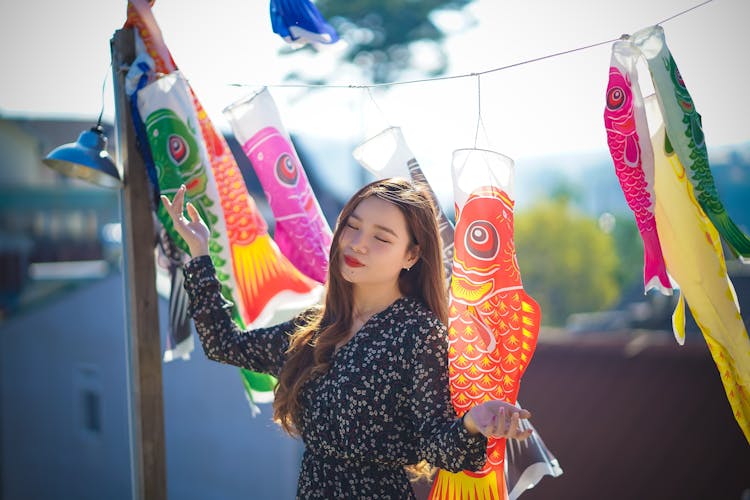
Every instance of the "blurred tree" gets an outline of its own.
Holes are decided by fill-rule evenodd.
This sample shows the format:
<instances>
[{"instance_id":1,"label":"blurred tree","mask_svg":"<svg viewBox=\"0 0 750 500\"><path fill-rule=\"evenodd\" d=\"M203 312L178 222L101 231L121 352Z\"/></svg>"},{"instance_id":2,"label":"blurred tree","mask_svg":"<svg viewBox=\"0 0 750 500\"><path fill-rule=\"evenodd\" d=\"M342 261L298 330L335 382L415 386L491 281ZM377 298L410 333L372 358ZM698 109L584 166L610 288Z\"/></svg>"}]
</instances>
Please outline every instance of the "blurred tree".
<instances>
[{"instance_id":1,"label":"blurred tree","mask_svg":"<svg viewBox=\"0 0 750 500\"><path fill-rule=\"evenodd\" d=\"M474 0L317 0L316 5L346 44L342 59L357 66L370 81L377 83L393 81L406 70L415 70L427 76L434 76L444 73L448 64L447 57L441 44L448 28L439 28L441 15L445 18L447 14L455 15L450 24L462 28L472 23L472 19L462 8ZM292 72L286 78L311 81L300 72ZM299 50L317 50L315 46L308 45ZM285 54L293 49L284 49Z\"/></svg>"},{"instance_id":2,"label":"blurred tree","mask_svg":"<svg viewBox=\"0 0 750 500\"><path fill-rule=\"evenodd\" d=\"M638 283L643 284L643 243L640 235L633 214L628 214L620 214L615 216L615 222L611 232L619 260L619 264L615 272L615 278L622 293L634 287Z\"/></svg>"},{"instance_id":3,"label":"blurred tree","mask_svg":"<svg viewBox=\"0 0 750 500\"><path fill-rule=\"evenodd\" d=\"M565 196L542 202L517 215L515 221L515 244L525 290L538 301L542 309L543 323L547 325L562 326L570 313L602 310L611 305L619 295L619 285L617 279L618 257L613 238L599 228L597 221L576 211Z\"/></svg>"}]
</instances>

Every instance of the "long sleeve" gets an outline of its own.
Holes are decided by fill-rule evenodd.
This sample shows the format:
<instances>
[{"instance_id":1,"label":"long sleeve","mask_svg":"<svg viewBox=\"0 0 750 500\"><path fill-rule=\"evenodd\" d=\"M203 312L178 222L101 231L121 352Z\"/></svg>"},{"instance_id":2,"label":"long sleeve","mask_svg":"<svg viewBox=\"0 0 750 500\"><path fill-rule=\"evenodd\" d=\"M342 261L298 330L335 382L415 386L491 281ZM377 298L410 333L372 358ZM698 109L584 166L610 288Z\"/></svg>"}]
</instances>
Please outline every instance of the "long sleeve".
<instances>
[{"instance_id":1,"label":"long sleeve","mask_svg":"<svg viewBox=\"0 0 750 500\"><path fill-rule=\"evenodd\" d=\"M419 449L423 458L433 465L452 472L481 469L486 460L487 438L480 434L474 435L470 434L464 425L462 419L457 418L450 400L447 360L447 333L444 325L436 319L429 329L418 332L410 369L411 385L410 409L419 440Z\"/></svg>"},{"instance_id":2,"label":"long sleeve","mask_svg":"<svg viewBox=\"0 0 750 500\"><path fill-rule=\"evenodd\" d=\"M242 331L232 319L231 312L233 303L225 299L220 292L221 286L216 276L214 267L209 256L198 256L184 266L185 286L190 302L188 311L193 318L197 332L206 355L209 359L259 372L266 373L277 376L283 364L289 343L289 335L294 331L296 318L271 327Z\"/></svg>"}]
</instances>

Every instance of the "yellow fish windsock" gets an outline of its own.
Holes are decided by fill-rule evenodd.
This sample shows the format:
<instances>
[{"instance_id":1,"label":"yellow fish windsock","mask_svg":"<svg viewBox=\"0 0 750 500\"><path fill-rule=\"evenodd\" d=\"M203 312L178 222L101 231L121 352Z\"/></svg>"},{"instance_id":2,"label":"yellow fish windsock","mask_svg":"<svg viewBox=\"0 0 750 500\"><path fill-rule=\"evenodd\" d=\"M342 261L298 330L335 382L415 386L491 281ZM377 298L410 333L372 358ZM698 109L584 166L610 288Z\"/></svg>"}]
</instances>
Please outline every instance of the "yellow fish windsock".
<instances>
[{"instance_id":1,"label":"yellow fish windsock","mask_svg":"<svg viewBox=\"0 0 750 500\"><path fill-rule=\"evenodd\" d=\"M658 131L652 135L655 162L656 223L668 272L679 285L680 292L679 301L673 317L673 329L678 342L683 345L685 338L685 303L686 301L705 339L718 370L734 415L746 438L750 443L750 340L743 322L734 289L728 275L718 232L699 205L685 170L671 146L663 125L660 111L653 95L645 99L650 128Z\"/></svg>"}]
</instances>

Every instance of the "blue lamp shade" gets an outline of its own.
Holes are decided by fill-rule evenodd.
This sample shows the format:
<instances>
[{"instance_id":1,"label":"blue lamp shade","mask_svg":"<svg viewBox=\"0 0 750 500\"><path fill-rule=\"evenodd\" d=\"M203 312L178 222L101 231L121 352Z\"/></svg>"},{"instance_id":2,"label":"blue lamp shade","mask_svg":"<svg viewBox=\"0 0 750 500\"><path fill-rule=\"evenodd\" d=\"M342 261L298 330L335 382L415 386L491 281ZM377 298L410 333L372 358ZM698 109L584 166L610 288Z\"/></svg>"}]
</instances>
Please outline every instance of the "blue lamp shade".
<instances>
[{"instance_id":1,"label":"blue lamp shade","mask_svg":"<svg viewBox=\"0 0 750 500\"><path fill-rule=\"evenodd\" d=\"M119 172L106 149L107 140L100 125L82 132L76 142L63 145L56 148L41 161L51 168L71 177L79 178L100 186L110 188L119 188L123 185Z\"/></svg>"}]
</instances>

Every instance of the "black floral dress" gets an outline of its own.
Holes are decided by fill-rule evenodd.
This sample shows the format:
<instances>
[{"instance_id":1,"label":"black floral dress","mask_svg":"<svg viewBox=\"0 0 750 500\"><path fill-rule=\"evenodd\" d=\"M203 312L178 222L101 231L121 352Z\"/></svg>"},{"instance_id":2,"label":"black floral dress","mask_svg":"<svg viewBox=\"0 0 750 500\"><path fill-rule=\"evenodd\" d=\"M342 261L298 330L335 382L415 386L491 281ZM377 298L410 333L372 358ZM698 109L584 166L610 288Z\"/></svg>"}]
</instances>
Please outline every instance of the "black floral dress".
<instances>
[{"instance_id":1,"label":"black floral dress","mask_svg":"<svg viewBox=\"0 0 750 500\"><path fill-rule=\"evenodd\" d=\"M426 460L431 464L453 472L480 469L485 462L487 441L482 435L470 435L452 408L448 386L446 327L416 298L403 297L370 318L354 336L334 354L328 371L307 383L300 394L302 406L300 433L305 446L296 497L308 499L371 498L415 498L403 466ZM232 304L223 298L210 257L193 258L185 267L185 287L190 298L190 311L207 357L213 360L277 376L284 362L290 336L299 317L272 327L241 332L230 318Z\"/></svg>"}]
</instances>

